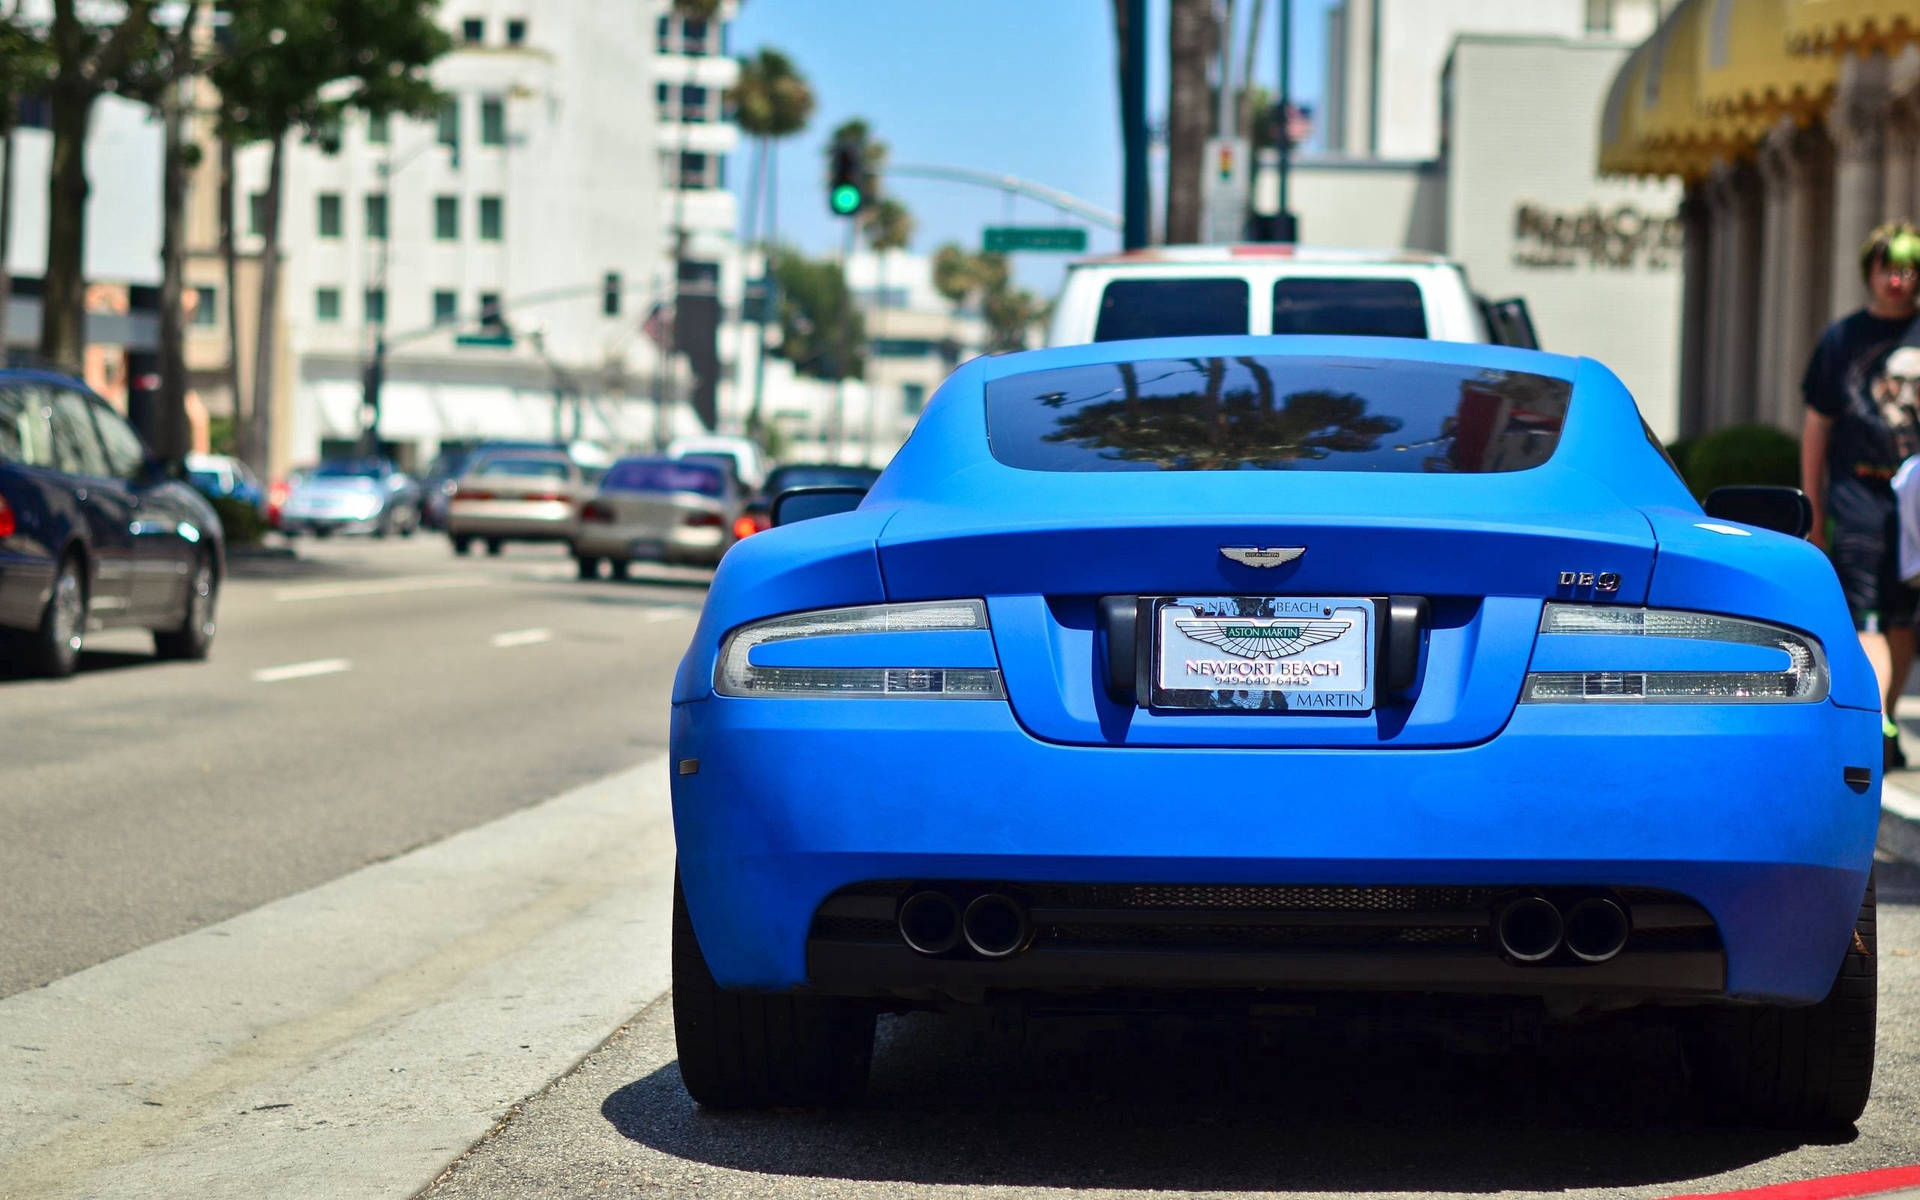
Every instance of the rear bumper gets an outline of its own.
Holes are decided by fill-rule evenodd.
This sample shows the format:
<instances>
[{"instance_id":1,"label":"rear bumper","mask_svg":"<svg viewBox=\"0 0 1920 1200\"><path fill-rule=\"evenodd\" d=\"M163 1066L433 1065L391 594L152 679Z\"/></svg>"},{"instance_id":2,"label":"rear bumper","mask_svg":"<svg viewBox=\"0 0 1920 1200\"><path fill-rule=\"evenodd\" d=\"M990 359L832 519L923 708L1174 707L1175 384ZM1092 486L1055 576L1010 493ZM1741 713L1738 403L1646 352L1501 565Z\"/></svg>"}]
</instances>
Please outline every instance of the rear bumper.
<instances>
[{"instance_id":1,"label":"rear bumper","mask_svg":"<svg viewBox=\"0 0 1920 1200\"><path fill-rule=\"evenodd\" d=\"M571 504L561 502L454 501L447 509L446 530L453 536L493 537L521 540L569 540L575 535L578 520Z\"/></svg>"},{"instance_id":2,"label":"rear bumper","mask_svg":"<svg viewBox=\"0 0 1920 1200\"><path fill-rule=\"evenodd\" d=\"M691 527L679 526L663 529L601 524L582 524L575 537L575 549L578 554L621 559L642 558L659 558L671 561L717 563L727 549L727 531L716 527Z\"/></svg>"},{"instance_id":3,"label":"rear bumper","mask_svg":"<svg viewBox=\"0 0 1920 1200\"><path fill-rule=\"evenodd\" d=\"M893 971L959 972L934 960L881 962L817 945L810 975L809 936L823 901L840 889L877 880L1175 884L1416 885L1669 890L1696 903L1713 919L1724 957L1724 980L1711 979L1706 961L1633 975L1631 961L1575 967L1582 989L1655 999L1718 996L1805 1004L1824 997L1844 952L1871 862L1879 789L1877 718L1834 706L1521 706L1500 736L1478 746L1443 750L1223 750L1084 747L1041 742L1022 730L1005 704L980 701L742 700L714 697L674 708L673 760L699 759L698 773L672 778L680 864L691 914L716 978L726 986L854 990ZM1280 953L1239 979L1216 964L1104 961L961 964L1016 967L997 978L1004 987L1049 987L1076 976L1097 986L1227 983L1304 986L1450 987L1381 968L1382 954L1312 969L1311 954ZM1477 961L1436 968L1465 990L1538 991L1552 965L1510 978L1507 963L1483 953ZM1844 767L1871 766L1872 784L1857 792L1841 776Z\"/></svg>"}]
</instances>

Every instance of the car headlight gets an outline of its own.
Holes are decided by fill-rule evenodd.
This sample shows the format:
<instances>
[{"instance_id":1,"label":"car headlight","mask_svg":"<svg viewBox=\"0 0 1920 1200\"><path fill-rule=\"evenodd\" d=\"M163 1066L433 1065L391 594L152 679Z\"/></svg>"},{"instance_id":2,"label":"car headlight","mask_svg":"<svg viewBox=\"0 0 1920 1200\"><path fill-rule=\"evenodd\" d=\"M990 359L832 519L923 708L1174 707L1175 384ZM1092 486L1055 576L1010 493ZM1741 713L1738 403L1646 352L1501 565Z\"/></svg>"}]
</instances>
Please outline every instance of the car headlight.
<instances>
[{"instance_id":1,"label":"car headlight","mask_svg":"<svg viewBox=\"0 0 1920 1200\"><path fill-rule=\"evenodd\" d=\"M977 600L885 604L821 610L755 622L735 630L724 642L715 671L715 692L727 697L800 697L1005 699L1000 670L976 665L941 665L957 659L978 658L989 628L984 602ZM828 656L854 659L844 665L808 661L807 647L794 647L787 663L767 666L751 661L755 648L811 640Z\"/></svg>"},{"instance_id":2,"label":"car headlight","mask_svg":"<svg viewBox=\"0 0 1920 1200\"><path fill-rule=\"evenodd\" d=\"M1754 620L1686 611L1548 603L1543 610L1533 666L1564 666L1578 659L1592 659L1597 634L1610 638L1605 645L1632 654L1633 643L1612 641L1619 638L1679 639L1656 650L1649 645L1647 670L1629 658L1619 663L1619 669L1529 670L1520 700L1533 703L1622 702L1677 703L1808 703L1826 699L1831 678L1819 641L1795 631Z\"/></svg>"}]
</instances>

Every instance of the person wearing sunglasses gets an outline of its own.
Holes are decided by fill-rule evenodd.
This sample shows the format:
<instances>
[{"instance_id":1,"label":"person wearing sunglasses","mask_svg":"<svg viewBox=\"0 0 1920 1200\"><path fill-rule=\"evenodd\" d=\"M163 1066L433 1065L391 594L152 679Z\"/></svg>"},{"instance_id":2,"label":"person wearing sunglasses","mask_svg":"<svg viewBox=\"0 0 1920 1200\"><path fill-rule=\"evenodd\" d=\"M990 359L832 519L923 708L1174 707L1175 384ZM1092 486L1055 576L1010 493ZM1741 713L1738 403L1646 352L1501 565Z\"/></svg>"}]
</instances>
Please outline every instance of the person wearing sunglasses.
<instances>
[{"instance_id":1,"label":"person wearing sunglasses","mask_svg":"<svg viewBox=\"0 0 1920 1200\"><path fill-rule=\"evenodd\" d=\"M1914 326L1920 294L1920 232L1904 221L1876 227L1860 250L1860 267L1870 297L1866 306L1834 322L1821 336L1801 382L1806 408L1801 449L1801 485L1813 507L1812 541L1826 549L1838 574L1862 644L1872 662L1882 690L1886 766L1892 770L1907 765L1892 716L1913 660L1915 615L1920 593L1903 582L1898 564L1899 524L1891 481L1904 459L1920 451L1920 413L1912 380L1895 377L1888 367L1911 371L1913 354L1893 359Z\"/></svg>"}]
</instances>

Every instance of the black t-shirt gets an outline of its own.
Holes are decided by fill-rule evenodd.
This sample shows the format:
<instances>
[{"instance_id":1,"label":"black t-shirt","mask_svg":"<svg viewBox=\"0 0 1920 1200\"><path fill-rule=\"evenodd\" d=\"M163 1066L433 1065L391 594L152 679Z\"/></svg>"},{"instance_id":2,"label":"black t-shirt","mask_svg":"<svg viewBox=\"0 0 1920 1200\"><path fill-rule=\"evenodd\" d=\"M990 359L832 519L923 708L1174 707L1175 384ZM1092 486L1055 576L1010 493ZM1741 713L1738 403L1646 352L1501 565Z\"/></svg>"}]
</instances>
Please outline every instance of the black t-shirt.
<instances>
[{"instance_id":1,"label":"black t-shirt","mask_svg":"<svg viewBox=\"0 0 1920 1200\"><path fill-rule=\"evenodd\" d=\"M1828 484L1827 508L1838 529L1881 532L1894 511L1894 497L1888 481L1907 453L1913 427L1911 417L1895 409L1892 422L1882 406L1889 394L1882 374L1887 358L1916 323L1910 319L1879 318L1863 308L1832 324L1822 336L1808 364L1801 386L1806 405L1834 420L1827 452Z\"/></svg>"}]
</instances>

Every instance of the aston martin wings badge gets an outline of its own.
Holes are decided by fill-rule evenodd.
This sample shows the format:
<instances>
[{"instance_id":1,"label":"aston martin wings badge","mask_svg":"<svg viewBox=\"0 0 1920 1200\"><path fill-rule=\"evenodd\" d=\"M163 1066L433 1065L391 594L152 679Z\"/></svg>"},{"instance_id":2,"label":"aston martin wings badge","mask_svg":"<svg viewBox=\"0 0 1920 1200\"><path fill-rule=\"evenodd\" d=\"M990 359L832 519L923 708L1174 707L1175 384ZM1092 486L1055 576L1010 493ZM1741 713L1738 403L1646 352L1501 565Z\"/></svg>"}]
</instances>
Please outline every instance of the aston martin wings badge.
<instances>
[{"instance_id":1,"label":"aston martin wings badge","mask_svg":"<svg viewBox=\"0 0 1920 1200\"><path fill-rule=\"evenodd\" d=\"M1306 547L1284 547L1224 546L1219 548L1221 554L1231 560L1248 566L1263 568L1279 566L1297 559L1305 553Z\"/></svg>"},{"instance_id":2,"label":"aston martin wings badge","mask_svg":"<svg viewBox=\"0 0 1920 1200\"><path fill-rule=\"evenodd\" d=\"M1264 619L1230 617L1180 620L1173 622L1181 633L1196 640L1216 646L1235 656L1248 659L1283 658L1310 647L1337 639L1353 624L1347 620L1326 620Z\"/></svg>"}]
</instances>

